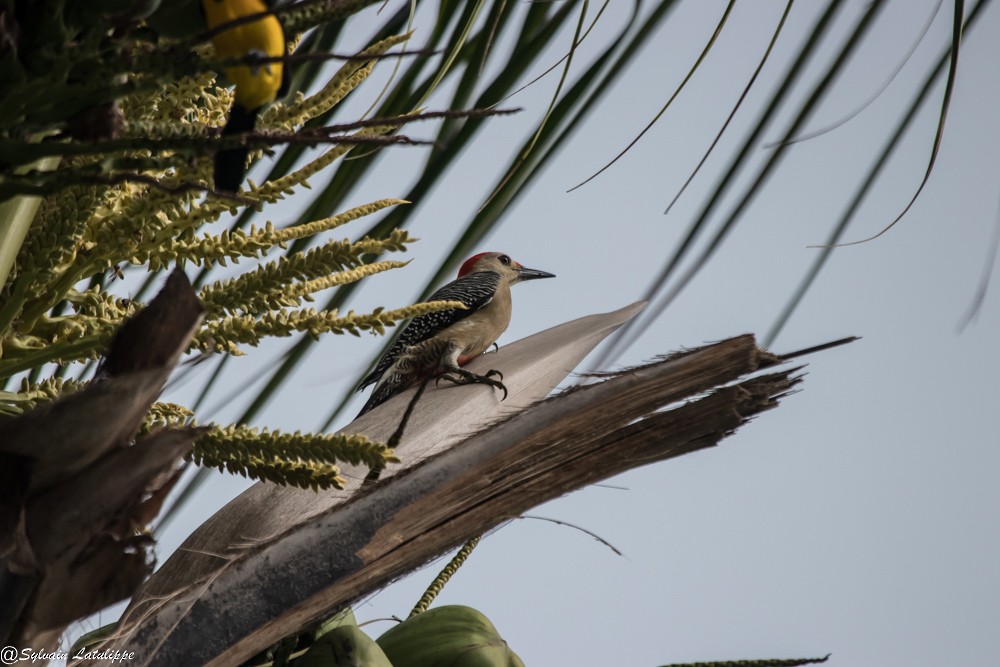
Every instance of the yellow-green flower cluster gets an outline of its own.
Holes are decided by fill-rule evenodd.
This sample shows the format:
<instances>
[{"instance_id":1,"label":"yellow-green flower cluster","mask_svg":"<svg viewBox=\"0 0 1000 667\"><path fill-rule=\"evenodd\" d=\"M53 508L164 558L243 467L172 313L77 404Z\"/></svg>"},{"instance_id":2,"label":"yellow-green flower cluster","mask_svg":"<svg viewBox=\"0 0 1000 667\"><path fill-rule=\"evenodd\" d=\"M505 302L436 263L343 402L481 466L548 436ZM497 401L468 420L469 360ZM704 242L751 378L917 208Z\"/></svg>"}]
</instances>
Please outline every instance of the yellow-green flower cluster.
<instances>
[{"instance_id":1,"label":"yellow-green flower cluster","mask_svg":"<svg viewBox=\"0 0 1000 667\"><path fill-rule=\"evenodd\" d=\"M237 345L245 344L257 346L263 337L286 337L296 333L306 333L315 339L325 333L349 333L358 337L363 330L384 335L386 327L394 325L400 321L437 311L465 307L460 301L435 301L393 310L384 310L380 308L369 314L357 314L352 311L342 317L337 310L323 311L308 309L269 312L258 319L251 315L236 315L208 321L196 336L195 344L200 350L226 352L236 355L242 354Z\"/></svg>"},{"instance_id":2,"label":"yellow-green flower cluster","mask_svg":"<svg viewBox=\"0 0 1000 667\"><path fill-rule=\"evenodd\" d=\"M0 414L17 415L30 410L40 404L52 401L75 392L82 388L87 383L61 378L49 378L34 384L25 377L16 392L0 392Z\"/></svg>"},{"instance_id":3,"label":"yellow-green flower cluster","mask_svg":"<svg viewBox=\"0 0 1000 667\"><path fill-rule=\"evenodd\" d=\"M164 428L196 425L193 411L178 404L166 402L157 402L152 405L144 420L140 430L140 434L145 434L157 429Z\"/></svg>"},{"instance_id":4,"label":"yellow-green flower cluster","mask_svg":"<svg viewBox=\"0 0 1000 667\"><path fill-rule=\"evenodd\" d=\"M201 290L199 297L211 316L224 312L257 314L266 309L297 305L302 297L325 287L352 282L368 275L405 265L401 262L381 262L370 265L372 269L364 269L363 256L401 250L411 239L404 230L395 230L385 239L364 239L353 243L348 240L332 241L303 253L294 254L260 266L256 270L242 274L236 278L218 281ZM304 288L306 281L324 280L327 285L317 284Z\"/></svg>"},{"instance_id":5,"label":"yellow-green flower cluster","mask_svg":"<svg viewBox=\"0 0 1000 667\"><path fill-rule=\"evenodd\" d=\"M83 291L70 290L66 295L66 301L72 305L78 315L106 320L113 323L120 322L136 313L138 309L136 302L126 298L116 296L107 292L102 291L99 287L95 286Z\"/></svg>"},{"instance_id":6,"label":"yellow-green flower cluster","mask_svg":"<svg viewBox=\"0 0 1000 667\"><path fill-rule=\"evenodd\" d=\"M369 5L373 4L378 0L341 0L337 2L301 2L290 5L287 10L281 13L281 21L285 28L286 33L293 34L299 33L323 23L340 20L348 17Z\"/></svg>"},{"instance_id":7,"label":"yellow-green flower cluster","mask_svg":"<svg viewBox=\"0 0 1000 667\"><path fill-rule=\"evenodd\" d=\"M260 479L307 488L343 488L345 480L340 476L336 461L371 467L384 467L387 463L396 461L391 449L362 435L286 433L242 426L212 427L197 440L189 458L199 465L214 467L254 479Z\"/></svg>"},{"instance_id":8,"label":"yellow-green flower cluster","mask_svg":"<svg viewBox=\"0 0 1000 667\"><path fill-rule=\"evenodd\" d=\"M151 269L162 268L172 261L182 263L191 262L197 265L207 265L211 263L226 267L226 261L249 257L257 257L274 248L285 248L289 241L305 238L330 230L393 205L409 203L399 199L384 199L352 209L341 214L305 224L277 230L270 221L262 228L251 227L247 233L240 229L226 230L217 235L207 234L195 239L172 239L162 246L149 253L148 258ZM415 240L404 234L400 236L393 236L391 240L382 240L383 245L387 250L400 251L405 249L404 244Z\"/></svg>"},{"instance_id":9,"label":"yellow-green flower cluster","mask_svg":"<svg viewBox=\"0 0 1000 667\"><path fill-rule=\"evenodd\" d=\"M46 198L42 203L19 253L16 268L14 287L22 294L31 294L34 288L47 284L66 264L74 262L79 248L77 241L85 232L101 203L101 193L98 187L91 185L78 185Z\"/></svg>"},{"instance_id":10,"label":"yellow-green flower cluster","mask_svg":"<svg viewBox=\"0 0 1000 667\"><path fill-rule=\"evenodd\" d=\"M293 105L274 106L262 113L262 121L267 124L295 126L300 125L312 118L318 117L333 108L371 74L378 58L394 46L405 42L410 38L408 34L387 37L359 53L359 57L371 57L371 60L352 60L345 63L321 89L307 98L299 100Z\"/></svg>"},{"instance_id":11,"label":"yellow-green flower cluster","mask_svg":"<svg viewBox=\"0 0 1000 667\"><path fill-rule=\"evenodd\" d=\"M426 611L444 587L468 558L481 540L481 536L477 536L470 539L456 554L435 578L418 601L407 617L410 618Z\"/></svg>"},{"instance_id":12,"label":"yellow-green flower cluster","mask_svg":"<svg viewBox=\"0 0 1000 667\"><path fill-rule=\"evenodd\" d=\"M123 99L122 109L129 122L125 136L132 136L156 138L172 138L203 135L208 127L213 127L224 123L231 95L227 89L214 86L216 75L210 71L164 83L160 87Z\"/></svg>"}]
</instances>

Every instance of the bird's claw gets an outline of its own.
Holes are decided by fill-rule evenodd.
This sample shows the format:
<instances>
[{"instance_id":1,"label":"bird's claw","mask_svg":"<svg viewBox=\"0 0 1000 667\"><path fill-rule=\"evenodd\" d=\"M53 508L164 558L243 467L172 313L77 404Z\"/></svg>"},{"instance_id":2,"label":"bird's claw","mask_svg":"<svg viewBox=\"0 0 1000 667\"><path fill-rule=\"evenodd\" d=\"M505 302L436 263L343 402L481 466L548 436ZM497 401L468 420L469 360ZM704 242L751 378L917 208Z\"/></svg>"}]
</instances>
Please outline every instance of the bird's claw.
<instances>
[{"instance_id":1,"label":"bird's claw","mask_svg":"<svg viewBox=\"0 0 1000 667\"><path fill-rule=\"evenodd\" d=\"M508 395L508 391L502 380L504 375L498 370L492 369L483 375L479 375L466 371L459 373L448 373L438 376L435 383L438 387L441 380L446 380L456 385L477 384L486 384L503 391L502 401L506 399ZM492 379L499 376L500 380Z\"/></svg>"},{"instance_id":2,"label":"bird's claw","mask_svg":"<svg viewBox=\"0 0 1000 667\"><path fill-rule=\"evenodd\" d=\"M503 391L503 396L500 401L502 401L506 399L508 395L508 391L506 387L503 383L504 376L502 372L495 369L491 369L483 376L487 382L484 382L494 387ZM499 377L499 380L493 380L492 377Z\"/></svg>"}]
</instances>

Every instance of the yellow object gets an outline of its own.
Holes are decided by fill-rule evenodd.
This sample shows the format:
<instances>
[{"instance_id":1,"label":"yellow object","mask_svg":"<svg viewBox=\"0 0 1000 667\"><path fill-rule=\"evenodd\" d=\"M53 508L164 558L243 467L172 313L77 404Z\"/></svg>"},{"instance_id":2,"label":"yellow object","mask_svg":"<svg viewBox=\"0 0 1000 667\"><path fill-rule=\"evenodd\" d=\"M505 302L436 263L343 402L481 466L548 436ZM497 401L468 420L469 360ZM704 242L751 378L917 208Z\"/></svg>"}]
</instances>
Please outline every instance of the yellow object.
<instances>
[{"instance_id":1,"label":"yellow object","mask_svg":"<svg viewBox=\"0 0 1000 667\"><path fill-rule=\"evenodd\" d=\"M271 15L252 22L240 24L215 35L212 40L218 58L235 58L257 55L261 57L279 57L286 53L286 42L282 26L275 16ZM280 61L255 65L243 65L225 68L225 74L236 86L236 103L248 111L257 109L275 100L282 86L284 65ZM270 7L262 0L202 0L207 25L210 29L243 17L267 11Z\"/></svg>"},{"instance_id":2,"label":"yellow object","mask_svg":"<svg viewBox=\"0 0 1000 667\"><path fill-rule=\"evenodd\" d=\"M225 74L235 85L235 100L228 120L222 132L223 137L253 132L259 110L286 92L285 65L281 62L266 62L226 67ZM212 38L217 57L224 59L253 56L264 57L285 56L287 45L282 26L276 16L272 14L224 29ZM246 144L217 152L214 163L214 183L217 190L223 192L236 192L244 181L249 151ZM202 0L207 26L212 29L238 19L269 11L274 3L261 0Z\"/></svg>"}]
</instances>

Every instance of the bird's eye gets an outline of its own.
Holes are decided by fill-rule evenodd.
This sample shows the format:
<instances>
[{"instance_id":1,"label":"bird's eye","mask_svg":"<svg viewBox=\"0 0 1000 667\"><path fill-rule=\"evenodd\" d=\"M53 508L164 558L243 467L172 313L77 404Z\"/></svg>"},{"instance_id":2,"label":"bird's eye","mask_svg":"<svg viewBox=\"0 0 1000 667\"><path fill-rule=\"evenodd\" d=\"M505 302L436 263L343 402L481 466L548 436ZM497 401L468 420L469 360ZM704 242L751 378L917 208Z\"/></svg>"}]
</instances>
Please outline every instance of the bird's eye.
<instances>
[{"instance_id":1,"label":"bird's eye","mask_svg":"<svg viewBox=\"0 0 1000 667\"><path fill-rule=\"evenodd\" d=\"M502 265L510 265L511 263L511 259L508 255L504 254L503 254L498 257L498 259Z\"/></svg>"}]
</instances>

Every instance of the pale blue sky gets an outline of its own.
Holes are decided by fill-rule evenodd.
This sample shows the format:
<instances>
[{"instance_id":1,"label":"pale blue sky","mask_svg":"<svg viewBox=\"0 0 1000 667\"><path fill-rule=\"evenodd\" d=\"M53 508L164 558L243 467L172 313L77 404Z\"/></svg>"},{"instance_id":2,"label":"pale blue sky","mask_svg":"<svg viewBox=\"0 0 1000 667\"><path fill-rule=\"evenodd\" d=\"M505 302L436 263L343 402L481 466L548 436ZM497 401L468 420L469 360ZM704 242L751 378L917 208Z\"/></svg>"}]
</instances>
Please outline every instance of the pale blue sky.
<instances>
[{"instance_id":1,"label":"pale blue sky","mask_svg":"<svg viewBox=\"0 0 1000 667\"><path fill-rule=\"evenodd\" d=\"M968 36L939 163L921 198L901 224L876 242L837 250L804 304L772 348L780 353L851 334L865 337L855 344L811 357L803 389L714 449L627 473L609 482L626 490L590 487L533 511L598 532L626 554L621 558L582 533L547 523L519 520L487 537L438 601L467 604L484 611L528 665L654 665L682 661L834 655L831 664L857 667L991 664L1000 653L999 439L993 419L998 399L1000 307L995 283L976 322L959 335L956 329L978 285L998 210L999 96L995 73L1000 14L994 7ZM501 344L584 314L616 309L639 298L697 210L814 18L817 3L797 3L775 55L712 159L668 217L661 212L707 147L759 58L784 2L740 3L704 68L654 129L618 164L579 191L565 192L616 154L661 107L711 34L725 2L681 2L674 16L590 120L479 250L504 250L528 266L552 271L558 279L516 287L514 320ZM950 7L945 4L927 38L890 88L858 118L832 133L795 147L711 264L617 363L630 366L666 352L747 332L765 333L822 242L914 89L950 38ZM442 186L421 205L410 267L367 280L352 309L407 305L486 195L513 148L544 110L557 79L552 77L511 101L526 113L495 120ZM317 428L349 379L357 377L380 340L326 336L256 424L289 430ZM934 5L923 1L891 3L811 123L816 128L839 119L874 91L903 56ZM912 196L930 152L942 85L846 236L863 239L888 223ZM417 149L398 149L352 197L348 206L404 194L423 157ZM247 484L218 474L161 538L161 560L203 519ZM438 569L432 565L355 608L360 620L405 614ZM281 341L236 360L211 405L271 364L286 343ZM797 92L800 100L866 2L847 2L833 35ZM613 0L587 54L613 33L631 4ZM277 224L291 219L311 195L307 191L264 213ZM202 420L231 421L244 407L238 398ZM197 380L165 397L190 403ZM565 34L549 61L555 61L571 37ZM355 223L343 233L359 234L367 225Z\"/></svg>"}]
</instances>

